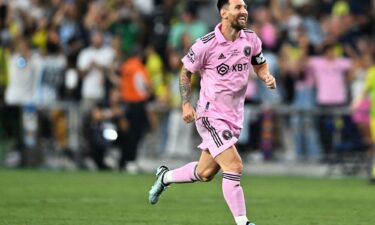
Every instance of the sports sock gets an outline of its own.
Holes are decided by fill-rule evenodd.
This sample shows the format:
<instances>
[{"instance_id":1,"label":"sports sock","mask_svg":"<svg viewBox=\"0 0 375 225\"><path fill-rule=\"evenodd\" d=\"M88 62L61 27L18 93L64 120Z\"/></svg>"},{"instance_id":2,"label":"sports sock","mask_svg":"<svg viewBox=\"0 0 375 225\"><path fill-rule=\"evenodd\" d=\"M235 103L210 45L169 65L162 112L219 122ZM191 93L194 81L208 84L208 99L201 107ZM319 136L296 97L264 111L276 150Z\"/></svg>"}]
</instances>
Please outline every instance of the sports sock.
<instances>
[{"instance_id":1,"label":"sports sock","mask_svg":"<svg viewBox=\"0 0 375 225\"><path fill-rule=\"evenodd\" d=\"M200 179L198 175L196 170L198 162L191 162L179 168L169 171L165 173L163 179L163 183L167 185L171 183L191 183L196 181L200 181Z\"/></svg>"},{"instance_id":2,"label":"sports sock","mask_svg":"<svg viewBox=\"0 0 375 225\"><path fill-rule=\"evenodd\" d=\"M238 225L246 224L247 220L246 213L246 209L244 195L242 187L240 185L241 174L237 173L230 173L224 172L223 175L222 188L224 197L230 210Z\"/></svg>"},{"instance_id":3,"label":"sports sock","mask_svg":"<svg viewBox=\"0 0 375 225\"><path fill-rule=\"evenodd\" d=\"M238 216L240 217L235 217L236 224L239 225L247 225L249 221L247 217L248 216Z\"/></svg>"}]
</instances>

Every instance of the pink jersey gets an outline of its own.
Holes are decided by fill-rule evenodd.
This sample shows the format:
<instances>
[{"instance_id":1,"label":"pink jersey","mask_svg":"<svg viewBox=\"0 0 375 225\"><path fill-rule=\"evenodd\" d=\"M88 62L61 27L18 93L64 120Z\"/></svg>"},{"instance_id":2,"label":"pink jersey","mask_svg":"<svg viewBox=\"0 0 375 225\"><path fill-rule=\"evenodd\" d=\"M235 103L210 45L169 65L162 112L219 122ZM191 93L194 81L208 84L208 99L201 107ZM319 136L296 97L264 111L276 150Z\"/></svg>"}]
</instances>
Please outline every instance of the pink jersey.
<instances>
[{"instance_id":1,"label":"pink jersey","mask_svg":"<svg viewBox=\"0 0 375 225\"><path fill-rule=\"evenodd\" d=\"M203 117L222 119L230 123L235 127L242 129L245 94L252 65L258 65L266 62L261 51L261 41L253 31L244 29L240 31L240 36L233 42L226 40L220 30L221 24L218 24L214 31L199 39L194 43L189 52L182 60L185 68L193 73L200 71L201 77L201 87L200 94L196 109L198 118Z\"/></svg>"},{"instance_id":2,"label":"pink jersey","mask_svg":"<svg viewBox=\"0 0 375 225\"><path fill-rule=\"evenodd\" d=\"M312 75L316 83L317 91L317 103L323 105L342 104L346 103L347 99L346 80L345 76L347 71L351 68L351 60L344 58L337 58L333 60L329 60L322 56L320 57L313 57L309 59L307 68L309 73Z\"/></svg>"}]
</instances>

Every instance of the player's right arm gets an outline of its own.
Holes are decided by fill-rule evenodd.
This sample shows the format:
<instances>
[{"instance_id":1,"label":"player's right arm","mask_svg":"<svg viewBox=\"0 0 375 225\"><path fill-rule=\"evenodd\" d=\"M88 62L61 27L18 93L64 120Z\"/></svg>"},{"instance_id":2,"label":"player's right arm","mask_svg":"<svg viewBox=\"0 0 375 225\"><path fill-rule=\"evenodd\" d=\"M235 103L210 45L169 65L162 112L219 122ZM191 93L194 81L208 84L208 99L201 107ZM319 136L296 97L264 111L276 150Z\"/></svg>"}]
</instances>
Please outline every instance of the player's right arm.
<instances>
[{"instance_id":1,"label":"player's right arm","mask_svg":"<svg viewBox=\"0 0 375 225\"><path fill-rule=\"evenodd\" d=\"M194 109L191 103L191 81L192 73L184 67L182 67L180 74L179 80L180 92L182 103L182 116L184 121L188 123L189 123L195 120L196 114Z\"/></svg>"},{"instance_id":2,"label":"player's right arm","mask_svg":"<svg viewBox=\"0 0 375 225\"><path fill-rule=\"evenodd\" d=\"M199 38L192 46L187 54L183 57L182 61L183 65L182 69L180 73L180 91L182 103L182 116L184 121L188 123L194 121L196 117L196 113L191 103L191 78L193 73L197 72L202 69L202 68L205 63L205 49L208 47Z\"/></svg>"}]
</instances>

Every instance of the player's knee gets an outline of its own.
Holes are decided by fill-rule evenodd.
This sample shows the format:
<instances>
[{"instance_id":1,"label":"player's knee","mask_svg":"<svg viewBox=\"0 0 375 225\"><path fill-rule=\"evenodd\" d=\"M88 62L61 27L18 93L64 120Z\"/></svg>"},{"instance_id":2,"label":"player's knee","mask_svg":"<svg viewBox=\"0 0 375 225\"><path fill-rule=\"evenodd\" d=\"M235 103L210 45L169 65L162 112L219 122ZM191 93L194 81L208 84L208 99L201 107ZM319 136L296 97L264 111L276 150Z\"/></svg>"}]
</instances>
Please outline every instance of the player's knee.
<instances>
[{"instance_id":1,"label":"player's knee","mask_svg":"<svg viewBox=\"0 0 375 225\"><path fill-rule=\"evenodd\" d=\"M227 167L227 169L226 167L224 172L233 172L241 174L243 170L243 165L241 160L236 160L234 161Z\"/></svg>"},{"instance_id":2,"label":"player's knee","mask_svg":"<svg viewBox=\"0 0 375 225\"><path fill-rule=\"evenodd\" d=\"M198 171L198 175L199 177L202 182L207 182L211 181L215 176L217 174L210 170L204 170L202 171Z\"/></svg>"}]
</instances>

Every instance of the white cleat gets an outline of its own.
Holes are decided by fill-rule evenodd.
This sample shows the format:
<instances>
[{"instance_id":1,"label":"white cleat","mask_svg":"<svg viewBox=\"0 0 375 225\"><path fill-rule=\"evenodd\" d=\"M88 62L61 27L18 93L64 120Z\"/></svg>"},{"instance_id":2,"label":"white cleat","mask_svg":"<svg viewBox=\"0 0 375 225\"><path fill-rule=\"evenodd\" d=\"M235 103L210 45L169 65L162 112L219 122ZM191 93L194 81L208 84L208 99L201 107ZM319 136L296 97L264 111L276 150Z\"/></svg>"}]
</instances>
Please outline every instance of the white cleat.
<instances>
[{"instance_id":1,"label":"white cleat","mask_svg":"<svg viewBox=\"0 0 375 225\"><path fill-rule=\"evenodd\" d=\"M160 166L156 171L156 180L154 184L151 188L149 192L149 201L151 204L155 204L157 203L162 192L166 190L168 186L169 185L165 185L162 181L164 174L170 170L165 166Z\"/></svg>"}]
</instances>

